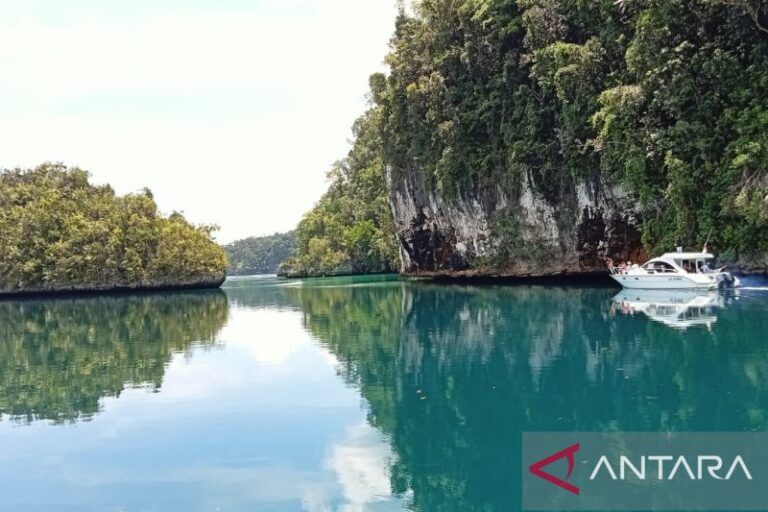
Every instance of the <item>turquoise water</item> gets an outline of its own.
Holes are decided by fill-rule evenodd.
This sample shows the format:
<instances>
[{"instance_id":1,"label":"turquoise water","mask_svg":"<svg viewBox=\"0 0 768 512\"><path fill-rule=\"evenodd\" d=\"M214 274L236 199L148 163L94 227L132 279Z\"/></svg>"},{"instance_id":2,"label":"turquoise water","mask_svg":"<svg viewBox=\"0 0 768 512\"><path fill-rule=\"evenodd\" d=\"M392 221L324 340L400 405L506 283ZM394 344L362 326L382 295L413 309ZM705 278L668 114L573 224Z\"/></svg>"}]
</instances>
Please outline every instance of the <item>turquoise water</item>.
<instances>
[{"instance_id":1,"label":"turquoise water","mask_svg":"<svg viewBox=\"0 0 768 512\"><path fill-rule=\"evenodd\" d=\"M764 431L768 422L768 291L762 282L731 295L621 293L616 288L573 286L460 286L401 281L386 277L283 281L272 278L231 279L218 291L145 295L0 302L0 511L373 511L418 510L507 511L520 509L520 445L522 431Z\"/></svg>"}]
</instances>

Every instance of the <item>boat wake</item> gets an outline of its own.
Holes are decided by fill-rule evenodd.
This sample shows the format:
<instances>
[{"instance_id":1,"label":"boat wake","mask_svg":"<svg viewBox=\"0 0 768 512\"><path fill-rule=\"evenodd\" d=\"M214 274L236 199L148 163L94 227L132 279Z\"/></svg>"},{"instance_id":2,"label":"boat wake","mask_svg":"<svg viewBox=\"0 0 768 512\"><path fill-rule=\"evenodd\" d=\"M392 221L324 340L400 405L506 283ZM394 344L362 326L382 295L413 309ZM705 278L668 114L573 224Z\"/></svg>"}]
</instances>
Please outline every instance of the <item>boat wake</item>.
<instances>
[{"instance_id":1,"label":"boat wake","mask_svg":"<svg viewBox=\"0 0 768 512\"><path fill-rule=\"evenodd\" d=\"M762 291L768 291L768 286L741 286L743 287L739 287L739 290Z\"/></svg>"}]
</instances>

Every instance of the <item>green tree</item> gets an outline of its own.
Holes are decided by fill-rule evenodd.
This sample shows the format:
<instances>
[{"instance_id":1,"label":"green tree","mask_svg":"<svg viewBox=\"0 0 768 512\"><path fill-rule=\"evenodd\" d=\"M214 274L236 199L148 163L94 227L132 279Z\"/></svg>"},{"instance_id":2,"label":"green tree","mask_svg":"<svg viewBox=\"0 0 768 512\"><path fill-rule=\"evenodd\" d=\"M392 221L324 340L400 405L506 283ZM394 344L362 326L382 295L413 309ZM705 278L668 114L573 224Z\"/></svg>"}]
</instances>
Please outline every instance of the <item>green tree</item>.
<instances>
[{"instance_id":1,"label":"green tree","mask_svg":"<svg viewBox=\"0 0 768 512\"><path fill-rule=\"evenodd\" d=\"M76 168L68 168L60 164L45 164L31 170L5 170L0 175L0 292L50 292L64 290L103 290L119 288L142 288L219 285L224 278L227 262L224 250L212 240L213 226L192 226L178 212L166 217L160 215L151 193L146 189L140 193L117 196L111 187L90 185L87 172Z\"/></svg>"},{"instance_id":2,"label":"green tree","mask_svg":"<svg viewBox=\"0 0 768 512\"><path fill-rule=\"evenodd\" d=\"M297 238L295 230L287 233L277 233L273 235L261 237L251 237L233 242L224 246L230 261L229 274L236 275L270 274L276 273L279 266L282 261L294 255L297 247Z\"/></svg>"},{"instance_id":3,"label":"green tree","mask_svg":"<svg viewBox=\"0 0 768 512\"><path fill-rule=\"evenodd\" d=\"M386 184L386 172L381 150L379 131L379 109L373 108L357 120L353 128L354 141L353 146L346 158L336 163L328 173L330 185L328 190L313 209L304 216L297 228L297 248L296 255L285 260L279 271L280 275L295 276L305 276L384 272L396 271L398 255Z\"/></svg>"}]
</instances>

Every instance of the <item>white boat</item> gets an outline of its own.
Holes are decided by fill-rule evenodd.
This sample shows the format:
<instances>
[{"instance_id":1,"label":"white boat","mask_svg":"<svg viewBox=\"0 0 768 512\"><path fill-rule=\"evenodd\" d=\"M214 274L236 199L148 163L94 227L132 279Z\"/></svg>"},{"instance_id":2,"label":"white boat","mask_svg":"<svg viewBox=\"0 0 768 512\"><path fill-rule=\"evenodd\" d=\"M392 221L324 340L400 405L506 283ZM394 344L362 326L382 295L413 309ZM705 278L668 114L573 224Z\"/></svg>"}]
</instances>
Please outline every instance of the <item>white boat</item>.
<instances>
[{"instance_id":1,"label":"white boat","mask_svg":"<svg viewBox=\"0 0 768 512\"><path fill-rule=\"evenodd\" d=\"M679 329L702 325L710 328L717 321L716 310L723 305L723 297L715 291L687 290L644 290L624 289L613 298L614 308L617 313L632 315L641 313L647 316L652 320Z\"/></svg>"},{"instance_id":2,"label":"white boat","mask_svg":"<svg viewBox=\"0 0 768 512\"><path fill-rule=\"evenodd\" d=\"M609 266L611 277L625 288L656 289L714 289L725 286L732 287L740 286L740 280L722 268L714 270L710 268L708 262L715 258L712 254L705 252L684 252L680 251L672 253L666 253L661 256L650 260L642 265L624 265L617 267Z\"/></svg>"}]
</instances>

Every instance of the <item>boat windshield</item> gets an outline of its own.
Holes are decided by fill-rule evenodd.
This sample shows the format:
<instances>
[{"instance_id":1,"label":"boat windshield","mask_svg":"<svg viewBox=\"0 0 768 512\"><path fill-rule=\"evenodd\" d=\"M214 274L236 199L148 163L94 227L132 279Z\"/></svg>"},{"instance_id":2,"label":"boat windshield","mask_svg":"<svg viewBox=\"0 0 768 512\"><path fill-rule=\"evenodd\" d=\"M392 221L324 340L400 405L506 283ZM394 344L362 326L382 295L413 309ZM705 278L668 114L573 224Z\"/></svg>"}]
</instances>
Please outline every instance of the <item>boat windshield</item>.
<instances>
[{"instance_id":1,"label":"boat windshield","mask_svg":"<svg viewBox=\"0 0 768 512\"><path fill-rule=\"evenodd\" d=\"M645 270L651 273L661 273L676 272L676 269L671 265L665 262L661 261L653 261L646 263L643 267Z\"/></svg>"},{"instance_id":2,"label":"boat windshield","mask_svg":"<svg viewBox=\"0 0 768 512\"><path fill-rule=\"evenodd\" d=\"M678 265L688 273L710 273L711 271L710 267L707 264L706 260L702 259L690 260L675 260L675 263Z\"/></svg>"}]
</instances>

